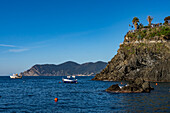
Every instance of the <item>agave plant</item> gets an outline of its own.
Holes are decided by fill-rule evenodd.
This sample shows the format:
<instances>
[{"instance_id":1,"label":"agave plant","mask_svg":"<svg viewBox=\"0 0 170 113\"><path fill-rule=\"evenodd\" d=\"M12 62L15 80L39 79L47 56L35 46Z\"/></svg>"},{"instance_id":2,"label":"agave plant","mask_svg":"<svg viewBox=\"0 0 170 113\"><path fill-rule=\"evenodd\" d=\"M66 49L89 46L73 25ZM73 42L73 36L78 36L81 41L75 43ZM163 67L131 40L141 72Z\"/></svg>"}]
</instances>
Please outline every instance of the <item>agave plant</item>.
<instances>
[{"instance_id":1,"label":"agave plant","mask_svg":"<svg viewBox=\"0 0 170 113\"><path fill-rule=\"evenodd\" d=\"M147 20L149 22L149 26L151 26L151 23L153 19L150 15L149 17L148 15Z\"/></svg>"}]
</instances>

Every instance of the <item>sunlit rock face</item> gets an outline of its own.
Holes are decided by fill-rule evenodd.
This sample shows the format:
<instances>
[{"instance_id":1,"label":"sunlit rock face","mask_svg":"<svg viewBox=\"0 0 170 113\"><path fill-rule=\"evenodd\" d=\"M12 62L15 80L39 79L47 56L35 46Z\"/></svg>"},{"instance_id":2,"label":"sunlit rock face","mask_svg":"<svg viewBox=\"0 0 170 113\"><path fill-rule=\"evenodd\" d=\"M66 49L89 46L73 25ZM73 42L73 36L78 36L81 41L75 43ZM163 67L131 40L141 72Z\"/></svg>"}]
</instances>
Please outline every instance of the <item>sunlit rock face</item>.
<instances>
[{"instance_id":1,"label":"sunlit rock face","mask_svg":"<svg viewBox=\"0 0 170 113\"><path fill-rule=\"evenodd\" d=\"M145 81L162 82L170 82L170 36L168 35L169 36L164 37L164 41L156 40L148 41L150 40L142 39L146 41L136 41L132 40L132 42L128 42L126 41L127 37L125 35L125 39L123 43L118 50L116 55L108 63L108 64L105 69L104 69L91 80L102 80L117 81L121 81L123 80L128 81L133 80L138 77L142 77ZM159 38L157 39L161 39L163 38Z\"/></svg>"}]
</instances>

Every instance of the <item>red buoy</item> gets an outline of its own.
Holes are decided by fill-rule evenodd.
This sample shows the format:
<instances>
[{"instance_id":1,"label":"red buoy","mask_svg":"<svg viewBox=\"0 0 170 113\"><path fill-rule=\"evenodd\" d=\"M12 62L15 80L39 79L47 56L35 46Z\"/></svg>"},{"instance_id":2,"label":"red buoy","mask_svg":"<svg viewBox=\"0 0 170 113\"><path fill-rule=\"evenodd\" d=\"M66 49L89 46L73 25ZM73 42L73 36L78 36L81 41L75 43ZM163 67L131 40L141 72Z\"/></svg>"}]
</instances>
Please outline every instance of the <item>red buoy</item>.
<instances>
[{"instance_id":1,"label":"red buoy","mask_svg":"<svg viewBox=\"0 0 170 113\"><path fill-rule=\"evenodd\" d=\"M57 102L58 100L58 98L55 98L54 101Z\"/></svg>"},{"instance_id":2,"label":"red buoy","mask_svg":"<svg viewBox=\"0 0 170 113\"><path fill-rule=\"evenodd\" d=\"M61 83L60 81L59 83Z\"/></svg>"},{"instance_id":3,"label":"red buoy","mask_svg":"<svg viewBox=\"0 0 170 113\"><path fill-rule=\"evenodd\" d=\"M122 85L122 82L121 83Z\"/></svg>"}]
</instances>

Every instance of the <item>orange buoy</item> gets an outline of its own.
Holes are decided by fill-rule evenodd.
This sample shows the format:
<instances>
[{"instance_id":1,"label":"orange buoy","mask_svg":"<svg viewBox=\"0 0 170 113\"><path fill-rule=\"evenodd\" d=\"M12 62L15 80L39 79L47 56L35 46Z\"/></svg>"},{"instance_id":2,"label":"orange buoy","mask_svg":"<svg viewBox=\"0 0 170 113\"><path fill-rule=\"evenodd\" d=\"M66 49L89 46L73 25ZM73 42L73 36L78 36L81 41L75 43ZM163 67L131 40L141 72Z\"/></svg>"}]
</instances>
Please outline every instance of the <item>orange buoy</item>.
<instances>
[{"instance_id":1,"label":"orange buoy","mask_svg":"<svg viewBox=\"0 0 170 113\"><path fill-rule=\"evenodd\" d=\"M122 82L121 83L122 85Z\"/></svg>"},{"instance_id":2,"label":"orange buoy","mask_svg":"<svg viewBox=\"0 0 170 113\"><path fill-rule=\"evenodd\" d=\"M156 85L158 85L157 82Z\"/></svg>"},{"instance_id":3,"label":"orange buoy","mask_svg":"<svg viewBox=\"0 0 170 113\"><path fill-rule=\"evenodd\" d=\"M57 102L58 100L58 98L55 98L54 101Z\"/></svg>"}]
</instances>

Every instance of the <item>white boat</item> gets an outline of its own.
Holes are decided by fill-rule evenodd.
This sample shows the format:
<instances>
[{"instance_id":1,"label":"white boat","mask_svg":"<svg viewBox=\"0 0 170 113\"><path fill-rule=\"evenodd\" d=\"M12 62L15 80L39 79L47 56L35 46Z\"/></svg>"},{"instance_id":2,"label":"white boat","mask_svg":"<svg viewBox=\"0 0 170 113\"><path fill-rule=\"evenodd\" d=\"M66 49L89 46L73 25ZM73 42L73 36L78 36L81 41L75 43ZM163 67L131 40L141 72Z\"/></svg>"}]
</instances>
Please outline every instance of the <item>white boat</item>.
<instances>
[{"instance_id":1,"label":"white boat","mask_svg":"<svg viewBox=\"0 0 170 113\"><path fill-rule=\"evenodd\" d=\"M22 75L14 74L11 76L10 77L10 78L15 79L23 78L22 77Z\"/></svg>"},{"instance_id":2,"label":"white boat","mask_svg":"<svg viewBox=\"0 0 170 113\"><path fill-rule=\"evenodd\" d=\"M69 77L71 76L67 76L67 79L62 78L62 81L65 83L77 83L77 79L75 79L75 76Z\"/></svg>"}]
</instances>

